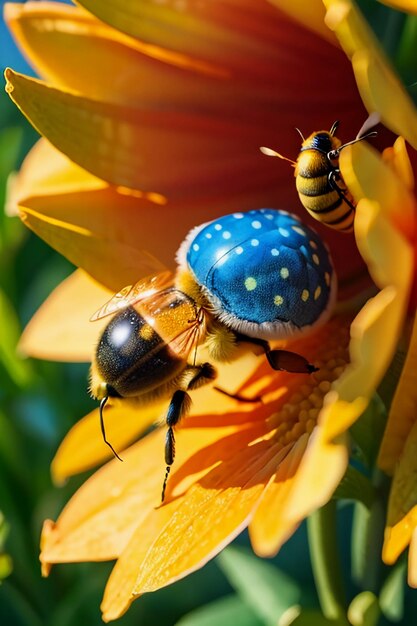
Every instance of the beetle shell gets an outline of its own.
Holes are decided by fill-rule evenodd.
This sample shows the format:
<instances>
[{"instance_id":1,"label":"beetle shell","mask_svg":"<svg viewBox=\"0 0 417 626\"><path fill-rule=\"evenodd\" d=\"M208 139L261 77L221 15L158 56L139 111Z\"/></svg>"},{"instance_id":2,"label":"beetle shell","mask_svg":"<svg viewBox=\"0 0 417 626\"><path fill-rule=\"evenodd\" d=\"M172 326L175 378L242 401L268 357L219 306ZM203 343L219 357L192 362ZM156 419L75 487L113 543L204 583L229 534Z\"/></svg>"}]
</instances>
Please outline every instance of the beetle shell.
<instances>
[{"instance_id":1,"label":"beetle shell","mask_svg":"<svg viewBox=\"0 0 417 626\"><path fill-rule=\"evenodd\" d=\"M300 333L325 320L329 314L336 292L335 275L329 253L317 233L288 212L271 209L260 209L225 216L192 230L183 243L178 254L179 265L189 270L213 306L215 316L232 329L250 336L264 338L281 338Z\"/></svg>"}]
</instances>

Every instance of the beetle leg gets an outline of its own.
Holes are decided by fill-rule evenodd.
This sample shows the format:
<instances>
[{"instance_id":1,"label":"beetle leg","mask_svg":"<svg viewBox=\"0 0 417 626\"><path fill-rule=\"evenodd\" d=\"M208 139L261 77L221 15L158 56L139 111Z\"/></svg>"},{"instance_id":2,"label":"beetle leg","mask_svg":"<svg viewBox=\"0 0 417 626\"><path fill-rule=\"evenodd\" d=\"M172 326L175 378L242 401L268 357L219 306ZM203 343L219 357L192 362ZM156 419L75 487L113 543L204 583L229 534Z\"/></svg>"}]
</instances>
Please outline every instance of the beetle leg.
<instances>
[{"instance_id":1,"label":"beetle leg","mask_svg":"<svg viewBox=\"0 0 417 626\"><path fill-rule=\"evenodd\" d=\"M296 373L312 373L319 370L314 365L310 364L306 358L294 352L281 349L271 349L268 341L258 338L252 337L248 337L244 335L238 335L237 337L239 341L244 341L259 346L263 351L272 369Z\"/></svg>"}]
</instances>

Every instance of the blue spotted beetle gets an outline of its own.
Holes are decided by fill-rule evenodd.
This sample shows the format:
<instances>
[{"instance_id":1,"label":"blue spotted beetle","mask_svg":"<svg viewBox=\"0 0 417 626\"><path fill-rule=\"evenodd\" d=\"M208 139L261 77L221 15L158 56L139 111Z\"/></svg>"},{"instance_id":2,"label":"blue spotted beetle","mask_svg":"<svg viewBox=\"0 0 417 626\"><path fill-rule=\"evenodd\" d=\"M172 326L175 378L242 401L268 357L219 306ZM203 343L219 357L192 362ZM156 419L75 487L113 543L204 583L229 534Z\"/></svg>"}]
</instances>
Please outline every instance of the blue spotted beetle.
<instances>
[{"instance_id":1,"label":"blue spotted beetle","mask_svg":"<svg viewBox=\"0 0 417 626\"><path fill-rule=\"evenodd\" d=\"M272 209L260 209L226 216L194 228L188 235L177 253L178 269L175 277L169 272L144 279L118 293L93 316L92 320L114 315L100 336L91 370L91 393L100 403L100 420L104 440L118 456L106 437L102 410L110 398L112 403L129 401L139 406L164 397L171 398L166 416L167 431L165 449L166 472L162 490L163 502L168 477L175 455L174 427L187 412L191 402L188 391L213 380L217 374L211 362L197 363L198 347L204 344L213 362L232 361L241 353L242 345L257 352L262 351L273 369L299 373L312 373L317 369L299 354L279 349L271 349L268 340L279 340L304 334L327 319L330 314L336 291L336 279L328 250L314 230L303 224L299 218L286 212Z\"/></svg>"}]
</instances>

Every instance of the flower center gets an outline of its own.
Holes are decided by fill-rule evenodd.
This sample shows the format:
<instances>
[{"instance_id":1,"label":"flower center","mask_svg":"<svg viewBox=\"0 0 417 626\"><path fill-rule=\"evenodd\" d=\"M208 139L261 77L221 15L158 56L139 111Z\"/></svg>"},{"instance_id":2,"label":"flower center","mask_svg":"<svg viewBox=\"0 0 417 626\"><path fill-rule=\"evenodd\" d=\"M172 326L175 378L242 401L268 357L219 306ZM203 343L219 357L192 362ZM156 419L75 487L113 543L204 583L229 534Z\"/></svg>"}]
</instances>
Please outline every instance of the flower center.
<instances>
[{"instance_id":1,"label":"flower center","mask_svg":"<svg viewBox=\"0 0 417 626\"><path fill-rule=\"evenodd\" d=\"M274 438L283 446L296 442L302 434L312 432L317 422L318 417L323 405L324 397L330 390L333 382L340 377L349 362L349 326L345 324L337 324L336 320L326 325L324 329L319 332L312 343L312 348L317 347L316 356L312 361L320 369L308 377L303 377L303 383L289 389L286 400L279 409L270 419L272 425L276 428Z\"/></svg>"}]
</instances>

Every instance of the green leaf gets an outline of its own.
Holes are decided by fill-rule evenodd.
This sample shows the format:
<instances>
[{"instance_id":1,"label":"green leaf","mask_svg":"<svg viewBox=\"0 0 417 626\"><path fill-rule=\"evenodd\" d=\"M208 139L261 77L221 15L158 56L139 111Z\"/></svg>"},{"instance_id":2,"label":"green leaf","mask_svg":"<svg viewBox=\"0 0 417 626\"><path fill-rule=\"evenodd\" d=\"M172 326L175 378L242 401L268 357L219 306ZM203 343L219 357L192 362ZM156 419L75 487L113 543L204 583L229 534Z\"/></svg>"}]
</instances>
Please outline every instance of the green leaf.
<instances>
[{"instance_id":1,"label":"green leaf","mask_svg":"<svg viewBox=\"0 0 417 626\"><path fill-rule=\"evenodd\" d=\"M298 605L302 596L302 590L296 581L267 561L257 558L250 552L241 548L230 547L219 556L217 561L230 583L236 590L241 597L251 608L255 614L268 625L276 625L284 613L290 608Z\"/></svg>"},{"instance_id":2,"label":"green leaf","mask_svg":"<svg viewBox=\"0 0 417 626\"><path fill-rule=\"evenodd\" d=\"M22 128L16 126L3 129L0 134L0 252L3 256L5 251L15 246L20 241L24 230L19 220L15 218L11 218L5 213L4 209L6 201L6 193L9 175L16 166L20 150L22 145L23 133Z\"/></svg>"},{"instance_id":3,"label":"green leaf","mask_svg":"<svg viewBox=\"0 0 417 626\"><path fill-rule=\"evenodd\" d=\"M178 621L175 626L213 626L214 623L217 626L229 626L233 624L241 626L262 626L266 623L259 619L237 595L229 595L212 602L187 614Z\"/></svg>"},{"instance_id":4,"label":"green leaf","mask_svg":"<svg viewBox=\"0 0 417 626\"><path fill-rule=\"evenodd\" d=\"M359 458L370 468L374 467L385 427L387 416L387 410L379 395L374 394L367 408L361 416L350 429L351 434L355 442L359 449Z\"/></svg>"},{"instance_id":5,"label":"green leaf","mask_svg":"<svg viewBox=\"0 0 417 626\"><path fill-rule=\"evenodd\" d=\"M4 292L0 288L0 326L2 329L2 338L0 344L0 360L10 377L17 386L22 387L26 386L31 381L32 375L32 371L29 362L18 357L16 350L17 345L21 332L19 323L15 312Z\"/></svg>"},{"instance_id":6,"label":"green leaf","mask_svg":"<svg viewBox=\"0 0 417 626\"><path fill-rule=\"evenodd\" d=\"M406 563L405 559L402 559L392 568L382 587L379 598L381 610L385 617L392 621L397 622L403 618L404 608L404 592L406 573Z\"/></svg>"},{"instance_id":7,"label":"green leaf","mask_svg":"<svg viewBox=\"0 0 417 626\"><path fill-rule=\"evenodd\" d=\"M0 582L6 578L8 576L9 576L12 571L12 561L9 555L5 554L0 554Z\"/></svg>"},{"instance_id":8,"label":"green leaf","mask_svg":"<svg viewBox=\"0 0 417 626\"><path fill-rule=\"evenodd\" d=\"M351 603L348 610L348 618L352 626L376 626L380 613L380 609L377 598L371 591L364 591L355 597Z\"/></svg>"}]
</instances>

